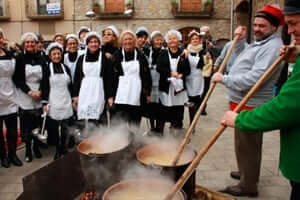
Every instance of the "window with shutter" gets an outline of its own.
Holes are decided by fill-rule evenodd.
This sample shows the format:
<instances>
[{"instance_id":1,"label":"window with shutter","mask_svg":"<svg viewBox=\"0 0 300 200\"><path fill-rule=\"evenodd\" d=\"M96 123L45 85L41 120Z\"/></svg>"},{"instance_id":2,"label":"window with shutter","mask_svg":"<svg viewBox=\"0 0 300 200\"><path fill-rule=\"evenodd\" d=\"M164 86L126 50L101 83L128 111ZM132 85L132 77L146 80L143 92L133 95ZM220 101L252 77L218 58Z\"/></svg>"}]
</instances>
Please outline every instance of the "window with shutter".
<instances>
[{"instance_id":1,"label":"window with shutter","mask_svg":"<svg viewBox=\"0 0 300 200\"><path fill-rule=\"evenodd\" d=\"M173 15L176 17L211 17L213 9L213 1L215 0L171 0L172 10Z\"/></svg>"},{"instance_id":2,"label":"window with shutter","mask_svg":"<svg viewBox=\"0 0 300 200\"><path fill-rule=\"evenodd\" d=\"M9 19L8 4L7 0L0 0L0 20L5 20Z\"/></svg>"},{"instance_id":3,"label":"window with shutter","mask_svg":"<svg viewBox=\"0 0 300 200\"><path fill-rule=\"evenodd\" d=\"M35 19L46 19L59 18L63 18L63 0L26 0L26 14L28 18Z\"/></svg>"}]
</instances>

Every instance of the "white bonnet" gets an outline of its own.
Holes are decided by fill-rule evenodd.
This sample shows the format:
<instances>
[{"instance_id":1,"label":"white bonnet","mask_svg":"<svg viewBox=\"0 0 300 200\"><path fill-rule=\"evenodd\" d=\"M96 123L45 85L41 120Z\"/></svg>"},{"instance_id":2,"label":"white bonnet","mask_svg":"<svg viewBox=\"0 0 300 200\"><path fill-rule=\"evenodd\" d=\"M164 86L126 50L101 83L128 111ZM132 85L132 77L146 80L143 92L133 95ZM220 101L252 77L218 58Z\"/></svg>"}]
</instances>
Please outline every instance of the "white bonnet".
<instances>
[{"instance_id":1,"label":"white bonnet","mask_svg":"<svg viewBox=\"0 0 300 200\"><path fill-rule=\"evenodd\" d=\"M36 34L32 32L27 32L23 34L21 38L21 42L24 43L24 42L28 37L32 37L35 41L38 41L38 38Z\"/></svg>"},{"instance_id":2,"label":"white bonnet","mask_svg":"<svg viewBox=\"0 0 300 200\"><path fill-rule=\"evenodd\" d=\"M60 43L56 42L54 42L50 43L51 44L47 47L46 51L46 55L50 55L48 54L50 53L52 49L57 48L61 50L62 53L63 51L63 47Z\"/></svg>"},{"instance_id":3,"label":"white bonnet","mask_svg":"<svg viewBox=\"0 0 300 200\"><path fill-rule=\"evenodd\" d=\"M72 38L76 40L79 45L79 40L77 36L74 34L68 34L66 37L66 41L68 41L68 39Z\"/></svg>"},{"instance_id":4,"label":"white bonnet","mask_svg":"<svg viewBox=\"0 0 300 200\"><path fill-rule=\"evenodd\" d=\"M86 34L85 40L85 44L87 45L87 42L90 37L96 37L99 41L101 44L101 37L97 32L93 31L89 32Z\"/></svg>"},{"instance_id":5,"label":"white bonnet","mask_svg":"<svg viewBox=\"0 0 300 200\"><path fill-rule=\"evenodd\" d=\"M163 37L162 33L160 31L156 30L157 31L153 31L150 36L150 40L153 40L154 37L158 35L162 36Z\"/></svg>"},{"instance_id":6,"label":"white bonnet","mask_svg":"<svg viewBox=\"0 0 300 200\"><path fill-rule=\"evenodd\" d=\"M170 30L166 33L165 38L166 42L168 42L168 37L172 34L174 34L180 42L182 40L182 36L180 32L176 30L172 29Z\"/></svg>"},{"instance_id":7,"label":"white bonnet","mask_svg":"<svg viewBox=\"0 0 300 200\"><path fill-rule=\"evenodd\" d=\"M118 30L114 25L111 25L107 27L101 32L103 32L108 29L112 30L112 31L115 35L117 37L121 36L120 35L119 31Z\"/></svg>"}]
</instances>

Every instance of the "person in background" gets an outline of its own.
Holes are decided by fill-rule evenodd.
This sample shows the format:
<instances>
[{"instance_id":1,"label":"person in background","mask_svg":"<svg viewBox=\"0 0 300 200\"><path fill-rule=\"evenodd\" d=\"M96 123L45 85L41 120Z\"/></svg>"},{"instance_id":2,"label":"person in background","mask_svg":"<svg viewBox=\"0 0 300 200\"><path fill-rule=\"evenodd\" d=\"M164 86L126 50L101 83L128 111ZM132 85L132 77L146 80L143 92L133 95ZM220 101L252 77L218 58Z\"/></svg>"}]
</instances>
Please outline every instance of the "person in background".
<instances>
[{"instance_id":1,"label":"person in background","mask_svg":"<svg viewBox=\"0 0 300 200\"><path fill-rule=\"evenodd\" d=\"M158 90L159 82L159 74L156 70L157 66L157 58L163 47L164 38L161 32L159 31L153 31L150 36L150 46L145 46L143 51L147 57L151 74L152 81L151 98L150 103L146 105L143 114L144 116L149 118L150 122L151 130L154 133L162 133L161 127L161 123L158 119L160 105L159 102L159 88Z\"/></svg>"},{"instance_id":2,"label":"person in background","mask_svg":"<svg viewBox=\"0 0 300 200\"><path fill-rule=\"evenodd\" d=\"M251 135L259 131L268 131L280 129L280 156L279 167L284 177L286 177L290 182L292 190L291 188L290 200L300 200L300 170L299 172L300 161L299 157L300 151L300 130L299 126L300 94L300 51L293 45L289 47L283 47L281 51L283 53L290 49L286 59L287 62L291 63L295 63L295 67L289 79L284 84L276 97L251 111L244 111L238 114L231 111L226 112L221 121L223 125L229 126L239 130L239 132L234 134L247 135ZM288 33L295 37L296 45L300 45L300 2L295 0L285 0L283 12L285 16L285 21L288 26Z\"/></svg>"},{"instance_id":3,"label":"person in background","mask_svg":"<svg viewBox=\"0 0 300 200\"><path fill-rule=\"evenodd\" d=\"M115 100L116 112L114 120L123 120L130 125L140 126L140 124L142 113L142 109L144 108L145 104L150 102L150 98L152 83L150 71L147 59L145 55L135 47L136 41L136 36L132 31L128 30L124 30L121 34L120 39L121 49L117 50L114 54L112 60L112 65L115 72Z\"/></svg>"},{"instance_id":4,"label":"person in background","mask_svg":"<svg viewBox=\"0 0 300 200\"><path fill-rule=\"evenodd\" d=\"M246 28L244 25L243 27L245 30L244 32L243 30L244 35L240 36L239 39L235 45L235 46L233 49L232 54L231 54L224 70L224 74L228 74L234 62L243 50L248 47L248 43L246 41ZM217 72L223 61L228 51L232 44L232 41L230 41L226 43L216 61L214 64L214 72Z\"/></svg>"},{"instance_id":5,"label":"person in background","mask_svg":"<svg viewBox=\"0 0 300 200\"><path fill-rule=\"evenodd\" d=\"M113 102L114 93L113 84L114 79L113 68L108 60L100 48L101 43L101 39L99 34L95 32L89 32L86 36L86 43L87 47L86 54L81 55L78 60L76 66L74 81L74 89L73 108L77 111L77 115L79 120L89 120L94 122L98 126L100 117L103 113L106 102L107 102L108 106L112 106Z\"/></svg>"},{"instance_id":6,"label":"person in background","mask_svg":"<svg viewBox=\"0 0 300 200\"><path fill-rule=\"evenodd\" d=\"M102 48L101 46L103 52L107 58L111 58L111 57L118 48L118 44L119 32L117 28L113 25L111 25L107 27L102 31L102 39L103 43Z\"/></svg>"},{"instance_id":7,"label":"person in background","mask_svg":"<svg viewBox=\"0 0 300 200\"><path fill-rule=\"evenodd\" d=\"M183 49L179 48L179 42L182 38L181 34L175 30L169 30L166 35L165 38L168 44L168 48L160 53L157 59L157 71L160 75L159 84L160 97L159 98L161 105L160 113L159 115L162 122L161 130L164 130L164 122L171 122L171 130L175 131L183 128L184 107L184 103L188 101L185 82L186 76L190 74L190 65L188 60L183 52Z\"/></svg>"},{"instance_id":8,"label":"person in background","mask_svg":"<svg viewBox=\"0 0 300 200\"><path fill-rule=\"evenodd\" d=\"M44 60L47 64L49 61L48 57L45 52L45 47L44 40L42 36L43 35L37 34L36 34L38 39L36 47L37 49L37 53L40 54L40 55Z\"/></svg>"},{"instance_id":9,"label":"person in background","mask_svg":"<svg viewBox=\"0 0 300 200\"><path fill-rule=\"evenodd\" d=\"M143 50L143 47L146 45L149 34L147 28L143 26L139 27L138 27L136 31L136 46L139 50Z\"/></svg>"},{"instance_id":10,"label":"person in background","mask_svg":"<svg viewBox=\"0 0 300 200\"><path fill-rule=\"evenodd\" d=\"M189 110L190 120L190 124L191 124L193 120L195 115L201 104L202 100L201 96L203 92L204 84L204 79L202 73L202 69L204 65L204 51L202 41L202 37L203 37L200 33L195 30L193 30L188 34L189 42L189 43L186 50L188 51L188 58L191 70L191 74L186 77L186 84L187 92L190 104L188 104Z\"/></svg>"},{"instance_id":11,"label":"person in background","mask_svg":"<svg viewBox=\"0 0 300 200\"><path fill-rule=\"evenodd\" d=\"M54 156L54 160L58 159L58 158L67 153L66 144L66 140L68 133L68 126L71 118L73 114L71 93L72 91L72 80L71 73L68 67L62 63L63 51L63 47L60 43L54 42L49 45L47 49L47 54L49 57L50 61L47 68L45 69L42 82L42 92L43 114L48 113L49 117L47 123L48 121L48 128L49 134L52 134L55 141L56 148L56 152Z\"/></svg>"},{"instance_id":12,"label":"person in background","mask_svg":"<svg viewBox=\"0 0 300 200\"><path fill-rule=\"evenodd\" d=\"M200 33L206 33L204 34L203 43L203 48L210 53L210 54L212 58L214 62L218 56L218 51L216 47L216 40L214 39L213 38L210 32L210 27L208 26L202 26L200 29Z\"/></svg>"},{"instance_id":13,"label":"person in background","mask_svg":"<svg viewBox=\"0 0 300 200\"><path fill-rule=\"evenodd\" d=\"M61 44L64 48L65 51L66 43L66 39L64 34L60 33L56 33L55 36L54 36L52 41L55 42L57 42Z\"/></svg>"},{"instance_id":14,"label":"person in background","mask_svg":"<svg viewBox=\"0 0 300 200\"><path fill-rule=\"evenodd\" d=\"M84 26L80 27L80 28L78 32L78 37L80 42L79 45L79 50L85 50L86 47L85 42L85 38L87 33L91 31L90 30L88 27Z\"/></svg>"},{"instance_id":15,"label":"person in background","mask_svg":"<svg viewBox=\"0 0 300 200\"><path fill-rule=\"evenodd\" d=\"M29 32L23 34L21 39L24 52L17 57L16 62L16 70L14 79L16 85L18 89L19 87L18 94L19 113L20 121L20 125L22 137L22 141L25 142L25 162L31 162L33 158L32 155L32 140L33 142L33 151L36 158L41 158L42 155L39 149L39 142L37 138L32 135L33 130L40 127L41 121L42 108L41 99L41 86L40 86L45 68L47 67L45 62L40 55L36 50L36 44L38 39L35 33Z\"/></svg>"},{"instance_id":16,"label":"person in background","mask_svg":"<svg viewBox=\"0 0 300 200\"><path fill-rule=\"evenodd\" d=\"M15 86L13 82L13 76L15 72L15 60L7 49L5 49L3 45L4 39L4 32L0 27L0 154L1 166L5 168L10 168L10 161L15 165L22 166L22 162L18 158L16 155L17 143L17 116L18 106L16 102L17 98L16 90ZM6 132L5 138L4 136L3 125L5 122ZM7 142L8 152L7 154L5 139Z\"/></svg>"},{"instance_id":17,"label":"person in background","mask_svg":"<svg viewBox=\"0 0 300 200\"><path fill-rule=\"evenodd\" d=\"M276 59L280 55L278 50L282 45L282 41L280 36L277 31L279 26L283 24L284 21L281 9L272 5L266 5L264 8L257 12L254 19L253 28L255 36L255 42L252 44L241 53L235 61L228 75L224 75L218 72L213 75L212 82L223 83L226 87L230 102L230 110L234 110L238 104L268 68ZM235 128L235 147L238 169L239 171L235 172L231 172L231 178L240 179L239 184L225 188L225 189L221 191L235 196L241 196L258 197L258 186L261 164L261 159L263 138L262 131L259 130L252 134L246 134ZM273 95L272 89L280 74L282 67L281 66L276 69L272 75L253 96L241 110L251 110L272 99ZM243 36L244 27L239 27L235 33Z\"/></svg>"},{"instance_id":18,"label":"person in background","mask_svg":"<svg viewBox=\"0 0 300 200\"><path fill-rule=\"evenodd\" d=\"M78 59L82 53L80 52L78 47L79 45L79 40L77 36L73 34L68 34L66 37L66 52L64 55L64 60L63 58L64 63L69 69L71 73L72 81L73 82L74 80L76 65Z\"/></svg>"}]
</instances>

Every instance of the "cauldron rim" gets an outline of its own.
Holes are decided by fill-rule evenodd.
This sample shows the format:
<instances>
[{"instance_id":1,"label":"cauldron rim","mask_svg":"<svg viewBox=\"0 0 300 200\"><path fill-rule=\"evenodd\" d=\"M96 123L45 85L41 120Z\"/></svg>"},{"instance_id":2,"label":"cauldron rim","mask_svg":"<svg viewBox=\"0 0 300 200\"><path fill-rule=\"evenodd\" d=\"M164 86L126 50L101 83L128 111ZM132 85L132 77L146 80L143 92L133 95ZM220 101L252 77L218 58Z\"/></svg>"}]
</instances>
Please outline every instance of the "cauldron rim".
<instances>
[{"instance_id":1,"label":"cauldron rim","mask_svg":"<svg viewBox=\"0 0 300 200\"><path fill-rule=\"evenodd\" d=\"M154 143L145 145L137 150L136 155L137 160L143 164L147 166L151 165L163 167L170 168L174 167L178 167L187 165L192 162L194 158L195 158L197 154L196 150L189 145L187 145L185 146L185 150L188 149L188 150L193 152L194 154L193 158L186 162L179 164L178 162L175 166L170 164L169 165L165 164L164 165L160 164L152 163L151 164L144 162L144 160L141 155L143 151L147 148L149 148L160 145L166 144L175 145L174 143L163 142L161 143Z\"/></svg>"},{"instance_id":2,"label":"cauldron rim","mask_svg":"<svg viewBox=\"0 0 300 200\"><path fill-rule=\"evenodd\" d=\"M166 181L166 180L150 178L151 179L139 178L135 178L133 179L129 179L123 180L112 185L107 189L105 191L103 195L102 196L102 200L109 200L108 195L119 188L122 188L127 185L134 184L135 186L140 185L139 182L151 184L149 183L153 182L153 184L158 183L166 184L170 184L170 186L172 186L171 182ZM176 193L180 195L180 200L185 200L186 198L186 196L183 190L179 190L181 191L178 193Z\"/></svg>"},{"instance_id":3,"label":"cauldron rim","mask_svg":"<svg viewBox=\"0 0 300 200\"><path fill-rule=\"evenodd\" d=\"M133 141L134 137L134 133L130 131L129 133L128 131L128 143L124 146L122 148L116 149L113 151L101 153L85 153L80 150L80 146L84 144L86 142L90 140L94 137L96 137L100 135L101 134L96 134L89 137L83 140L78 144L76 148L77 152L79 152L81 155L93 157L103 157L111 154L114 153L122 151L122 150L127 148Z\"/></svg>"}]
</instances>

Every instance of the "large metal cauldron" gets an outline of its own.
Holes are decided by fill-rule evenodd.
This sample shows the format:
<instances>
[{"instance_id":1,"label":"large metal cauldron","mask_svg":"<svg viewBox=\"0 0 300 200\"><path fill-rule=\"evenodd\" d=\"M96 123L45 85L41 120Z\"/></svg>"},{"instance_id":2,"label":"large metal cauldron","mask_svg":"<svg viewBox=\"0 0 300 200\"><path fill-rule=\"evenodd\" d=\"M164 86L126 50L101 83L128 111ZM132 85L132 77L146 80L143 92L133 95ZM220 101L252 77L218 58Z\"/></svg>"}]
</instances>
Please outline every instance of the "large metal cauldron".
<instances>
[{"instance_id":1,"label":"large metal cauldron","mask_svg":"<svg viewBox=\"0 0 300 200\"><path fill-rule=\"evenodd\" d=\"M117 182L120 181L120 176L122 172L126 167L127 161L134 159L134 153L131 147L133 139L133 133L124 133L124 135L115 135L108 133L101 133L90 137L84 140L77 146L77 150L80 154L80 161L83 172L86 182L86 189L93 189L102 194L108 187Z\"/></svg>"},{"instance_id":2,"label":"large metal cauldron","mask_svg":"<svg viewBox=\"0 0 300 200\"><path fill-rule=\"evenodd\" d=\"M171 188L173 184L169 182L163 180L155 179L133 179L129 180L126 180L113 185L107 189L102 197L102 200L160 200L164 200L163 199ZM173 200L186 200L184 193L181 191L177 193Z\"/></svg>"},{"instance_id":3,"label":"large metal cauldron","mask_svg":"<svg viewBox=\"0 0 300 200\"><path fill-rule=\"evenodd\" d=\"M172 160L174 159L178 145L173 143L163 142L162 143L152 144L147 145L138 150L136 154L137 160L146 165L150 167L159 168L162 174L172 177L173 180L176 181L178 180L192 161L196 155L196 152L191 146L187 145L178 162L176 166L172 166ZM194 172L184 185L182 189L187 194L187 199L191 200L194 194L195 190L196 172Z\"/></svg>"}]
</instances>

